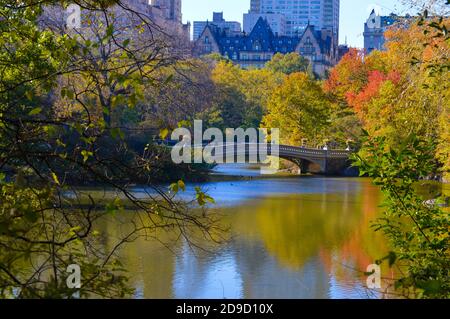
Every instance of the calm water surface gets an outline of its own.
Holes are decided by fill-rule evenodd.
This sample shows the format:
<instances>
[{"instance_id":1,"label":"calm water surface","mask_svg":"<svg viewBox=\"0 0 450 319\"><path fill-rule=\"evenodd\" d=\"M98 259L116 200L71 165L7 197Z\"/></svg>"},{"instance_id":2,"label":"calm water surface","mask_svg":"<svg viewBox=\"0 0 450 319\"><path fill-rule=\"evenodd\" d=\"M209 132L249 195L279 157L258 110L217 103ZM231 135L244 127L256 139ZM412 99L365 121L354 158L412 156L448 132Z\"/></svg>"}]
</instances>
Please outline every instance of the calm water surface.
<instances>
[{"instance_id":1,"label":"calm water surface","mask_svg":"<svg viewBox=\"0 0 450 319\"><path fill-rule=\"evenodd\" d=\"M220 211L231 226L230 234L231 240L209 252L192 251L186 243L181 242L173 247L172 251L155 241L139 240L126 246L121 253L124 265L130 271L132 282L136 289L136 298L359 298L380 297L364 289L366 277L360 272L389 251L382 236L374 233L369 224L379 215L380 191L367 179L358 179L314 177L288 177L284 178L213 182L200 184L217 202L214 208ZM256 176L258 172L239 167L222 167L217 168L218 173L248 176ZM194 193L194 185L189 185L184 197L190 198ZM136 194L144 194L144 190L136 189Z\"/></svg>"}]
</instances>

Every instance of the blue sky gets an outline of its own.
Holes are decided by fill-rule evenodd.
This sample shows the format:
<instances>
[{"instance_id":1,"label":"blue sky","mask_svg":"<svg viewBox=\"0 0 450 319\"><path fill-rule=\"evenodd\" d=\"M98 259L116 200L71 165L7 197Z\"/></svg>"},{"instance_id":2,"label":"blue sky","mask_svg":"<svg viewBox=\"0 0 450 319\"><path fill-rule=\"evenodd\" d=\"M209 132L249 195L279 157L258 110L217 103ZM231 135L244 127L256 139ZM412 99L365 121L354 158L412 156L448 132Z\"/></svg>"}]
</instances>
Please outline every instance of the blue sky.
<instances>
[{"instance_id":1,"label":"blue sky","mask_svg":"<svg viewBox=\"0 0 450 319\"><path fill-rule=\"evenodd\" d=\"M344 43L346 38L349 45L356 47L363 47L363 32L364 24L372 8L376 7L383 14L388 14L392 12L403 14L407 13L401 4L401 1L393 0L341 0L340 35L340 43ZM212 20L212 11L223 11L225 20L242 22L243 17L243 13L247 12L249 8L250 0L183 0L183 18L184 22L189 21L197 21Z\"/></svg>"}]
</instances>

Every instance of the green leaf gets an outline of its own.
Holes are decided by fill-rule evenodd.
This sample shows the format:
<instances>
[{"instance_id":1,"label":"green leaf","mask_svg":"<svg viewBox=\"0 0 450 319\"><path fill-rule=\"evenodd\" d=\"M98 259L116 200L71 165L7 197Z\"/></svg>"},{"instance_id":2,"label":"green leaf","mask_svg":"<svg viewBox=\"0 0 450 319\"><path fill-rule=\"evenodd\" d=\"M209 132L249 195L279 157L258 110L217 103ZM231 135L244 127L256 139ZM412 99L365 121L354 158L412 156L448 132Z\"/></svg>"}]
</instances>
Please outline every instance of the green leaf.
<instances>
[{"instance_id":1,"label":"green leaf","mask_svg":"<svg viewBox=\"0 0 450 319\"><path fill-rule=\"evenodd\" d=\"M169 186L169 189L175 193L178 193L180 189L184 192L186 189L185 183L181 180L180 180L176 183L174 183Z\"/></svg>"},{"instance_id":2,"label":"green leaf","mask_svg":"<svg viewBox=\"0 0 450 319\"><path fill-rule=\"evenodd\" d=\"M169 187L170 190L175 193L178 193L179 189L179 187L177 183L172 183Z\"/></svg>"},{"instance_id":3,"label":"green leaf","mask_svg":"<svg viewBox=\"0 0 450 319\"><path fill-rule=\"evenodd\" d=\"M85 163L89 158L89 157L93 155L93 153L89 151L85 150L83 150L82 149L81 154L83 157L83 162Z\"/></svg>"},{"instance_id":4,"label":"green leaf","mask_svg":"<svg viewBox=\"0 0 450 319\"><path fill-rule=\"evenodd\" d=\"M107 213L113 215L117 213L118 211L122 209L122 203L120 199L121 198L116 197L115 199L107 204L105 208Z\"/></svg>"},{"instance_id":5,"label":"green leaf","mask_svg":"<svg viewBox=\"0 0 450 319\"><path fill-rule=\"evenodd\" d=\"M27 114L31 116L36 115L40 113L41 113L42 109L43 108L37 107L33 109Z\"/></svg>"},{"instance_id":6,"label":"green leaf","mask_svg":"<svg viewBox=\"0 0 450 319\"><path fill-rule=\"evenodd\" d=\"M114 27L112 24L108 26L106 30L106 37L111 37L113 35L114 31Z\"/></svg>"},{"instance_id":7,"label":"green leaf","mask_svg":"<svg viewBox=\"0 0 450 319\"><path fill-rule=\"evenodd\" d=\"M29 90L27 91L26 91L25 95L28 100L31 101L33 99L34 95L33 91Z\"/></svg>"},{"instance_id":8,"label":"green leaf","mask_svg":"<svg viewBox=\"0 0 450 319\"><path fill-rule=\"evenodd\" d=\"M177 123L177 124L179 128L187 127L191 127L191 122L190 122L186 120L183 120Z\"/></svg>"},{"instance_id":9,"label":"green leaf","mask_svg":"<svg viewBox=\"0 0 450 319\"><path fill-rule=\"evenodd\" d=\"M75 227L71 227L69 230L69 234L72 236L77 234L76 233L80 231L83 228L80 226L73 226Z\"/></svg>"},{"instance_id":10,"label":"green leaf","mask_svg":"<svg viewBox=\"0 0 450 319\"><path fill-rule=\"evenodd\" d=\"M181 180L180 179L177 183L180 189L182 189L183 193L186 189L185 183Z\"/></svg>"},{"instance_id":11,"label":"green leaf","mask_svg":"<svg viewBox=\"0 0 450 319\"><path fill-rule=\"evenodd\" d=\"M173 77L173 74L171 74L165 79L164 84L165 85L172 81Z\"/></svg>"},{"instance_id":12,"label":"green leaf","mask_svg":"<svg viewBox=\"0 0 450 319\"><path fill-rule=\"evenodd\" d=\"M215 202L215 200L211 197L202 191L201 191L200 187L197 187L195 188L196 192L196 199L199 205L200 206L204 206L208 203L210 203L214 204Z\"/></svg>"},{"instance_id":13,"label":"green leaf","mask_svg":"<svg viewBox=\"0 0 450 319\"><path fill-rule=\"evenodd\" d=\"M441 282L437 280L429 280L427 281L422 281L417 284L418 287L424 290L424 294L427 295L436 294L434 293L439 293L442 288Z\"/></svg>"}]
</instances>

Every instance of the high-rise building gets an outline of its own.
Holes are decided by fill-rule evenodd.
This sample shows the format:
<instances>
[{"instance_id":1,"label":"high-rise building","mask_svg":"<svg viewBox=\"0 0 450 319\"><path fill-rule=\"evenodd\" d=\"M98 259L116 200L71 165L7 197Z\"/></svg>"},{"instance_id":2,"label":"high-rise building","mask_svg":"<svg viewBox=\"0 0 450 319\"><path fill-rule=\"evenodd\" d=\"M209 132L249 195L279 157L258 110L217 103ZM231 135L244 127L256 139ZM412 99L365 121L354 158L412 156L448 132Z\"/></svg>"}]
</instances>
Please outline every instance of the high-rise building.
<instances>
[{"instance_id":1,"label":"high-rise building","mask_svg":"<svg viewBox=\"0 0 450 319\"><path fill-rule=\"evenodd\" d=\"M249 13L260 13L261 11L261 0L251 0Z\"/></svg>"},{"instance_id":2,"label":"high-rise building","mask_svg":"<svg viewBox=\"0 0 450 319\"><path fill-rule=\"evenodd\" d=\"M153 6L161 8L164 14L166 19L175 21L181 23L182 21L182 0L152 0L151 3Z\"/></svg>"},{"instance_id":3,"label":"high-rise building","mask_svg":"<svg viewBox=\"0 0 450 319\"><path fill-rule=\"evenodd\" d=\"M205 28L208 24L212 24L227 32L229 34L239 34L241 31L241 23L234 21L226 21L223 17L223 12L213 12L213 18L212 22L208 21L194 21L193 26L193 41L197 40L201 35Z\"/></svg>"},{"instance_id":4,"label":"high-rise building","mask_svg":"<svg viewBox=\"0 0 450 319\"><path fill-rule=\"evenodd\" d=\"M251 0L249 13L271 14L269 13L282 14L285 16L286 24L286 35L290 36L297 35L301 35L308 25L313 25L317 30L326 29L333 32L336 39L338 38L339 24L340 0Z\"/></svg>"},{"instance_id":5,"label":"high-rise building","mask_svg":"<svg viewBox=\"0 0 450 319\"><path fill-rule=\"evenodd\" d=\"M245 33L249 34L250 33L260 17L266 20L274 33L281 36L286 35L286 20L284 14L270 13L263 14L259 13L253 13L249 12L249 13L244 14L244 20L243 18L244 24L243 29Z\"/></svg>"},{"instance_id":6,"label":"high-rise building","mask_svg":"<svg viewBox=\"0 0 450 319\"><path fill-rule=\"evenodd\" d=\"M334 34L338 38L339 27L340 11L340 0L323 0L322 18L323 20L322 28L328 29L329 30L333 30Z\"/></svg>"}]
</instances>

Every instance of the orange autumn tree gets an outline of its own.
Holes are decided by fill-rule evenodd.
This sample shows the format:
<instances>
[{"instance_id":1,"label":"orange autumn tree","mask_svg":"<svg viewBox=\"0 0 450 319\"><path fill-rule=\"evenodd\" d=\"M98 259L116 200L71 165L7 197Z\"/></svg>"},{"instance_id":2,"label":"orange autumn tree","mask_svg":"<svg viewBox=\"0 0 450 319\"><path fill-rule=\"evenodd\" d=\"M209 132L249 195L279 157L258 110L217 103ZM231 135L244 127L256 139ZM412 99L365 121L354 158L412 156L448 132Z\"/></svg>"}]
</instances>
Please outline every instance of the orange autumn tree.
<instances>
[{"instance_id":1,"label":"orange autumn tree","mask_svg":"<svg viewBox=\"0 0 450 319\"><path fill-rule=\"evenodd\" d=\"M393 27L386 32L386 51L381 52L375 51L368 55L354 49L349 52L335 68L331 71L329 79L324 83L325 90L334 95L336 100L344 102L350 109L356 113L362 126L372 135L385 135L392 144L400 143L407 135L413 133L421 137L440 141L437 150L437 156L446 171L450 168L449 157L449 112L450 98L448 85L449 81L449 72L436 72L437 68L448 62L450 54L448 38L437 36L439 31L430 28L430 24L411 23L408 28L400 27Z\"/></svg>"},{"instance_id":2,"label":"orange autumn tree","mask_svg":"<svg viewBox=\"0 0 450 319\"><path fill-rule=\"evenodd\" d=\"M329 77L323 84L324 90L330 97L333 102L332 123L329 131L331 138L341 144L346 141L358 144L358 141L361 135L361 129L363 126L363 119L360 113L363 107L357 106L353 103L356 98L366 87L371 79L371 73L376 70L384 73L386 68L382 60L383 53L379 52L375 52L368 57L364 51L352 48L341 60L340 63L331 70Z\"/></svg>"},{"instance_id":3,"label":"orange autumn tree","mask_svg":"<svg viewBox=\"0 0 450 319\"><path fill-rule=\"evenodd\" d=\"M368 120L373 116L380 116L384 119L389 120L393 115L391 112L390 103L382 103L388 99L395 98L395 95L399 93L398 90L401 79L401 74L397 71L391 71L386 74L382 71L374 70L368 72L367 79L367 83L363 89L356 93L352 92L347 92L346 97L347 102L359 116L363 124L369 129L371 124L378 124L373 121ZM378 100L382 97L383 101ZM377 101L377 104L372 102Z\"/></svg>"},{"instance_id":4,"label":"orange autumn tree","mask_svg":"<svg viewBox=\"0 0 450 319\"><path fill-rule=\"evenodd\" d=\"M339 99L345 99L347 93L350 92L355 93L361 90L367 82L367 77L368 69L364 61L364 52L354 48L352 48L331 71L328 79L324 84L325 91L332 93Z\"/></svg>"},{"instance_id":5,"label":"orange autumn tree","mask_svg":"<svg viewBox=\"0 0 450 319\"><path fill-rule=\"evenodd\" d=\"M374 51L371 56L366 55L364 51L353 48L351 48L349 52L342 58L338 65L337 65L332 69L328 78L323 85L326 92L331 93L337 98L342 100L346 100L346 97L349 93L356 94L362 90L367 85L369 73L374 70L385 71L385 67L382 61L383 52Z\"/></svg>"}]
</instances>

